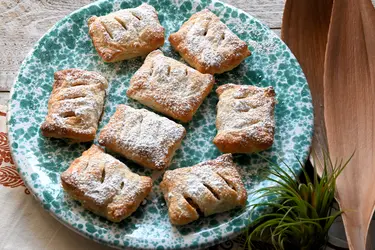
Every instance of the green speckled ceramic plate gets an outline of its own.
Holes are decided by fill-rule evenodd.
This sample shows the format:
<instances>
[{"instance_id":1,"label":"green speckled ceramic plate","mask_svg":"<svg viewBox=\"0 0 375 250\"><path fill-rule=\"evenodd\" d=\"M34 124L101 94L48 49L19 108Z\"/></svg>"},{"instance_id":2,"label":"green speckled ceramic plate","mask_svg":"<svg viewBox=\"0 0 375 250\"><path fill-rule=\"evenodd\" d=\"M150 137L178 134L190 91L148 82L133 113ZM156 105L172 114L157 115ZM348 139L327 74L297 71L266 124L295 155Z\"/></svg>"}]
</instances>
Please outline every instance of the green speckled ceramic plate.
<instances>
[{"instance_id":1,"label":"green speckled ceramic plate","mask_svg":"<svg viewBox=\"0 0 375 250\"><path fill-rule=\"evenodd\" d=\"M47 103L52 87L54 71L75 67L99 72L107 78L110 83L106 100L104 115L100 123L100 128L107 123L117 104L124 103L134 107L143 107L139 103L128 99L125 94L130 78L143 62L142 58L111 64L103 63L94 49L88 34L87 19L93 15L101 16L123 8L136 7L142 3L138 0L104 0L89 5L69 15L60 21L35 45L34 49L24 61L12 91L8 121L9 135L12 153L24 181L46 210L67 226L92 239L112 246L142 249L165 249L196 248L212 245L234 236L248 225L255 218L249 218L249 206L255 199L248 197L246 209L233 211L201 219L187 226L175 227L169 224L166 205L158 187L161 175L122 159L132 170L142 175L148 175L154 177L154 188L147 200L134 214L122 222L115 224L86 211L62 191L59 174L91 144L70 144L62 140L45 138L41 134L39 128L47 112ZM161 23L166 29L166 36L175 31L194 13L204 8L208 8L218 15L224 23L242 39L248 43L253 54L238 67L227 73L216 76L217 86L225 83L248 84L259 86L274 86L278 101L275 112L276 126L275 142L272 148L261 154L279 164L283 160L297 169L295 162L296 157L303 160L307 157L312 137L313 123L313 113L310 92L302 71L295 58L283 42L270 30L257 20L240 10L220 2L209 0L196 1L180 0L147 0L157 9ZM213 90L190 123L186 125L187 135L173 160L171 169L190 166L216 157L221 154L211 142L215 134L215 110L217 98ZM235 157L248 192L273 184L265 180L265 170L271 166L255 155L243 155ZM161 49L166 55L180 59L167 42ZM255 211L251 216L258 216L264 211Z\"/></svg>"}]
</instances>

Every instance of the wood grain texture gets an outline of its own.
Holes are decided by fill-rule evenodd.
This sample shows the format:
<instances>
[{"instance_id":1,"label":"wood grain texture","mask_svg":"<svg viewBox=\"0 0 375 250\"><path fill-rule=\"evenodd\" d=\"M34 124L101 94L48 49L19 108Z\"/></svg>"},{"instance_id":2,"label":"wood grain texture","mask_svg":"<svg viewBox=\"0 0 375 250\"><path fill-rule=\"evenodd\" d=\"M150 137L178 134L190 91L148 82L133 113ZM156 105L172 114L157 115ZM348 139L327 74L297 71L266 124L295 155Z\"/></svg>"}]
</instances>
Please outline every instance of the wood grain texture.
<instances>
[{"instance_id":1,"label":"wood grain texture","mask_svg":"<svg viewBox=\"0 0 375 250\"><path fill-rule=\"evenodd\" d=\"M66 15L79 8L92 2L92 0L21 0L1 0L0 5L0 91L9 91L17 74L20 65L27 54L39 38L55 23ZM280 29L284 0L224 0L224 1L249 13L266 24L272 29ZM375 0L372 0L374 4Z\"/></svg>"},{"instance_id":2,"label":"wood grain texture","mask_svg":"<svg viewBox=\"0 0 375 250\"><path fill-rule=\"evenodd\" d=\"M284 12L282 28L282 40L287 44L298 60L306 76L311 91L314 109L314 135L312 145L312 149L320 161L323 163L322 150L328 150L326 139L326 135L324 119L324 100L323 96L324 90L323 86L324 64L327 40L332 8L333 0L287 0ZM323 173L323 166L320 164L315 164L319 173Z\"/></svg>"},{"instance_id":3,"label":"wood grain texture","mask_svg":"<svg viewBox=\"0 0 375 250\"><path fill-rule=\"evenodd\" d=\"M89 3L89 0L74 0L76 1L62 0L57 1L49 0L16 0L6 0L0 2L0 47L2 48L0 52L0 91L9 90L18 71L19 67L23 60L34 44L52 25L69 13Z\"/></svg>"},{"instance_id":4,"label":"wood grain texture","mask_svg":"<svg viewBox=\"0 0 375 250\"><path fill-rule=\"evenodd\" d=\"M324 110L327 132L328 144L331 157L340 159L344 157L349 157L355 150L355 154L349 164L337 180L337 192L336 197L341 207L344 211L343 220L350 249L357 250L362 250L366 248L366 241L368 229L375 206L375 184L373 179L375 175L375 50L374 42L375 38L375 10L369 0L350 0L346 1L336 0L334 4L328 38L325 65L324 88L324 100L325 106Z\"/></svg>"},{"instance_id":5,"label":"wood grain texture","mask_svg":"<svg viewBox=\"0 0 375 250\"><path fill-rule=\"evenodd\" d=\"M2 0L0 3L0 61L0 91L5 91L10 90L17 73L20 65L27 54L39 38L55 23L66 15L83 6L89 4L92 0L21 0ZM283 8L283 0L226 0L224 1L249 13L271 27L276 29L281 27L281 19Z\"/></svg>"},{"instance_id":6,"label":"wood grain texture","mask_svg":"<svg viewBox=\"0 0 375 250\"><path fill-rule=\"evenodd\" d=\"M8 95L10 95L9 92L0 92L0 105L4 105L7 106L8 102L10 96Z\"/></svg>"},{"instance_id":7,"label":"wood grain texture","mask_svg":"<svg viewBox=\"0 0 375 250\"><path fill-rule=\"evenodd\" d=\"M283 13L284 5L285 0L220 0L241 9L248 13L257 18L267 25L271 28L281 28L281 22Z\"/></svg>"}]
</instances>

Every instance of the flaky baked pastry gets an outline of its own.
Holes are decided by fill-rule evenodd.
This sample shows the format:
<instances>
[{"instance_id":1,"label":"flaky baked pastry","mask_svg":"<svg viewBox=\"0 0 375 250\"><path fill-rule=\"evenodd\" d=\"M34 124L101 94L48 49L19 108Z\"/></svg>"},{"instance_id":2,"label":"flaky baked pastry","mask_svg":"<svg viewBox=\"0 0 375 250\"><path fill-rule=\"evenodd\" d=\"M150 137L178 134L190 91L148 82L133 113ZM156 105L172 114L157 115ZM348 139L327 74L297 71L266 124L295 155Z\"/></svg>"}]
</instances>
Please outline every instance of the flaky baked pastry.
<instances>
[{"instance_id":1,"label":"flaky baked pastry","mask_svg":"<svg viewBox=\"0 0 375 250\"><path fill-rule=\"evenodd\" d=\"M72 196L76 200L80 201L84 208L88 209L94 213L104 217L113 222L119 222L129 216L135 211L150 192L152 187L152 179L148 177L138 175L134 173L124 164L112 156L103 152L101 148L93 144L87 151L83 152L82 156L74 160L66 171L61 174L61 179L62 185L66 192Z\"/></svg>"},{"instance_id":2,"label":"flaky baked pastry","mask_svg":"<svg viewBox=\"0 0 375 250\"><path fill-rule=\"evenodd\" d=\"M261 151L267 149L272 146L274 138L275 123L274 119L275 95L275 90L271 87L264 88L246 85L241 85L227 84L219 87L216 91L219 97L219 101L217 105L217 114L216 125L218 132L213 142L221 152L228 153L249 153Z\"/></svg>"},{"instance_id":3,"label":"flaky baked pastry","mask_svg":"<svg viewBox=\"0 0 375 250\"><path fill-rule=\"evenodd\" d=\"M68 69L59 71L54 74L54 80L53 89L48 104L48 113L43 124L41 126L41 131L44 136L58 138L68 138L73 141L80 142L90 141L94 140L98 125L103 109L105 95L105 91L108 85L106 79L98 73L77 69Z\"/></svg>"},{"instance_id":4,"label":"flaky baked pastry","mask_svg":"<svg viewBox=\"0 0 375 250\"><path fill-rule=\"evenodd\" d=\"M202 73L211 73L209 74L222 73L231 70L236 67L247 57L251 54L246 43L238 38L216 15L207 9L206 9L192 15L189 20L182 25L179 31L170 35L169 40L172 46L183 58L188 63Z\"/></svg>"},{"instance_id":5,"label":"flaky baked pastry","mask_svg":"<svg viewBox=\"0 0 375 250\"><path fill-rule=\"evenodd\" d=\"M179 147L186 133L185 128L181 125L145 109L135 109L129 106L123 105L118 105L116 111L106 126L100 131L99 144L100 144L115 152L119 153L129 159L145 167L158 170L163 170L169 166L175 152Z\"/></svg>"},{"instance_id":6,"label":"flaky baked pastry","mask_svg":"<svg viewBox=\"0 0 375 250\"><path fill-rule=\"evenodd\" d=\"M168 206L169 217L172 224L179 225L187 224L197 219L201 216L206 216L230 210L237 207L245 206L247 198L246 190L237 171L236 166L233 162L231 154L226 154L215 159L201 163L192 167L181 168L165 172L162 182L160 183L160 187L163 193Z\"/></svg>"},{"instance_id":7,"label":"flaky baked pastry","mask_svg":"<svg viewBox=\"0 0 375 250\"><path fill-rule=\"evenodd\" d=\"M93 16L88 20L89 32L96 50L105 62L114 62L145 55L163 45L164 43L164 29L159 22L156 10L151 6L144 3L136 8L120 10L101 17Z\"/></svg>"},{"instance_id":8,"label":"flaky baked pastry","mask_svg":"<svg viewBox=\"0 0 375 250\"><path fill-rule=\"evenodd\" d=\"M127 92L128 96L157 111L180 121L185 122L189 122L203 101L210 92L214 83L214 79L212 75L207 74L203 74L174 59L164 56L160 50L155 50L148 55L143 65L133 76L130 81L130 86Z\"/></svg>"}]
</instances>

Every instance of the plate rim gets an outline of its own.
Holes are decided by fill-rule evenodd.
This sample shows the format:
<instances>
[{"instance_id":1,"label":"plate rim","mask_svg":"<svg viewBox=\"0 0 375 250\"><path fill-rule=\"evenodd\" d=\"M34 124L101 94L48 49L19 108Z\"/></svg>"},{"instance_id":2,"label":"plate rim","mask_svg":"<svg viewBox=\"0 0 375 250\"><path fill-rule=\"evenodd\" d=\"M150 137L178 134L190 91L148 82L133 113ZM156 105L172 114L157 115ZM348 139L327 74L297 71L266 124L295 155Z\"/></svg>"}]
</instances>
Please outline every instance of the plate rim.
<instances>
[{"instance_id":1,"label":"plate rim","mask_svg":"<svg viewBox=\"0 0 375 250\"><path fill-rule=\"evenodd\" d=\"M10 132L9 123L13 112L11 107L16 84L19 80L20 73L31 58L36 48L40 43L42 39L54 29L75 14L92 6L97 5L103 2L113 2L117 0L97 0L81 7L66 15L58 21L51 27L35 42L33 46L27 54L19 68L17 75L13 82L9 95L9 100L7 106L6 126L8 133L9 146L11 155L18 172L25 185L29 190L34 198L38 201L38 204L54 218L66 227L71 230L86 238L94 241L98 243L118 249L155 249L155 247L150 245L146 248L142 248L131 246L125 246L122 244L117 245L108 240L101 239L89 234L84 230L76 227L72 225L51 210L43 208L44 203L42 197L37 196L33 186L28 183L26 176L23 176L19 166L16 155L13 151L12 142L14 140L13 136ZM273 37L281 41L285 46L285 50L287 50L293 58L297 60L298 67L301 69L303 77L307 85L310 99L312 103L311 91L304 73L301 66L293 53L283 40L279 37L262 21L241 9L230 4L217 0L211 0L211 4L219 3L225 7L236 10L239 14L243 14L250 17L258 22L264 28L271 33ZM243 225L239 231L224 232L221 236L216 239L211 238L210 240L193 245L191 245L192 239L189 246L184 246L172 249L199 249L208 247L222 243L237 236L247 228L251 223L247 223ZM309 122L312 125L308 135L308 149L303 152L302 162L306 161L311 149L314 130L314 108L312 104L311 110L312 112L312 116ZM237 217L239 218L250 214L250 210L245 208L243 213L242 213ZM229 222L220 224L218 228L223 227L226 223L230 224L233 220L229 221ZM201 0L192 0L192 2L201 3ZM122 0L122 2L130 2L127 0ZM134 239L138 238L130 237ZM202 232L196 233L201 234Z\"/></svg>"}]
</instances>

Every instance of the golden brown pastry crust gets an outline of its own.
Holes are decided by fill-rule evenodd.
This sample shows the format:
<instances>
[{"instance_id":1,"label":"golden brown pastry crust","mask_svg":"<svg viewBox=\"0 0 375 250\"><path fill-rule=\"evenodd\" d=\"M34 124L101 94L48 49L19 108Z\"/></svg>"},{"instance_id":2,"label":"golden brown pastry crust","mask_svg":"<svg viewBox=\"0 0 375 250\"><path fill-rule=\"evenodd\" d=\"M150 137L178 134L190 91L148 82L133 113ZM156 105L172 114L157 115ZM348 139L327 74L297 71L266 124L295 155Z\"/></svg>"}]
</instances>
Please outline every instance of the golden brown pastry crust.
<instances>
[{"instance_id":1,"label":"golden brown pastry crust","mask_svg":"<svg viewBox=\"0 0 375 250\"><path fill-rule=\"evenodd\" d=\"M68 69L59 71L54 74L54 80L53 89L48 104L48 113L43 124L41 126L41 131L44 136L58 138L68 138L76 142L82 142L94 140L98 125L103 109L105 94L105 90L108 84L105 78L96 72L92 72L79 69Z\"/></svg>"},{"instance_id":2,"label":"golden brown pastry crust","mask_svg":"<svg viewBox=\"0 0 375 250\"><path fill-rule=\"evenodd\" d=\"M271 87L264 88L246 85L241 85L227 84L219 87L216 91L219 97L219 101L217 105L217 114L216 125L218 132L213 142L221 152L228 153L250 153L265 150L272 146L274 138L275 123L274 119L275 95L275 90Z\"/></svg>"},{"instance_id":3,"label":"golden brown pastry crust","mask_svg":"<svg viewBox=\"0 0 375 250\"><path fill-rule=\"evenodd\" d=\"M164 44L164 28L160 25L156 10L151 6L144 3L136 8L120 10L101 17L93 16L88 19L89 33L92 39L95 49L105 62L115 62L145 55L158 48Z\"/></svg>"},{"instance_id":4,"label":"golden brown pastry crust","mask_svg":"<svg viewBox=\"0 0 375 250\"><path fill-rule=\"evenodd\" d=\"M132 98L137 100L141 103L159 112L181 121L186 122L190 121L197 110L212 89L214 82L213 76L208 74L203 74L171 58L164 56L160 49L150 53L142 66L133 76L130 81L130 86L127 91L127 95Z\"/></svg>"},{"instance_id":5,"label":"golden brown pastry crust","mask_svg":"<svg viewBox=\"0 0 375 250\"><path fill-rule=\"evenodd\" d=\"M179 225L187 224L197 219L201 216L206 216L227 211L240 206L245 206L247 197L247 193L240 176L233 161L231 154L225 154L215 159L201 163L191 167L181 168L165 172L162 182L160 183L160 187L163 193L168 206L169 217L172 224Z\"/></svg>"},{"instance_id":6,"label":"golden brown pastry crust","mask_svg":"<svg viewBox=\"0 0 375 250\"><path fill-rule=\"evenodd\" d=\"M236 67L247 57L251 54L246 43L238 38L225 24L221 22L219 18L209 10L206 9L192 15L189 20L182 25L179 31L170 35L169 40L172 46L183 58L188 63L202 73L211 73L209 74L222 73L231 70Z\"/></svg>"},{"instance_id":7,"label":"golden brown pastry crust","mask_svg":"<svg viewBox=\"0 0 375 250\"><path fill-rule=\"evenodd\" d=\"M123 105L118 105L115 113L111 118L108 124L100 131L99 143L113 151L121 154L127 158L145 167L158 170L163 170L169 166L175 152L179 147L186 133L185 128L181 125L145 109L135 109L129 106Z\"/></svg>"},{"instance_id":8,"label":"golden brown pastry crust","mask_svg":"<svg viewBox=\"0 0 375 250\"><path fill-rule=\"evenodd\" d=\"M84 152L81 157L75 159L67 170L61 174L61 180L63 188L76 200L80 201L83 207L114 222L119 222L129 216L135 211L150 192L152 187L152 179L148 177L138 175L130 171L127 166L110 155L103 152L101 148L93 144L91 148Z\"/></svg>"}]
</instances>

